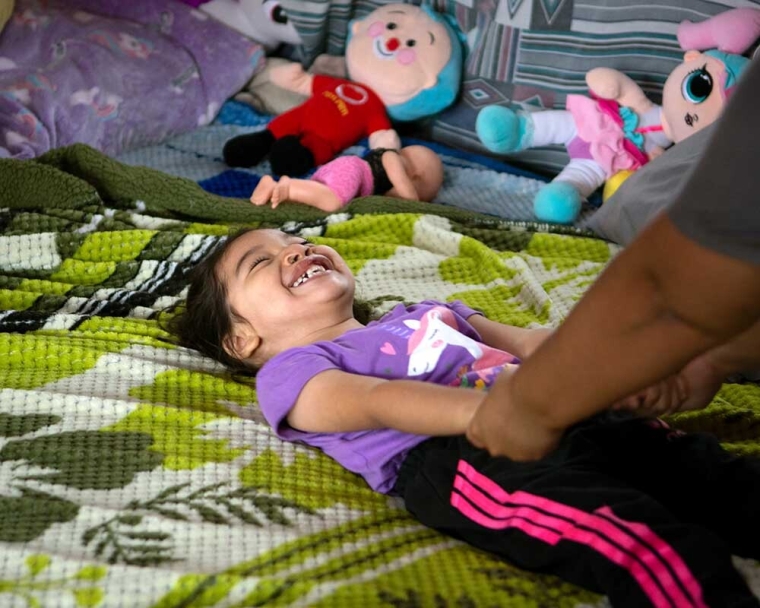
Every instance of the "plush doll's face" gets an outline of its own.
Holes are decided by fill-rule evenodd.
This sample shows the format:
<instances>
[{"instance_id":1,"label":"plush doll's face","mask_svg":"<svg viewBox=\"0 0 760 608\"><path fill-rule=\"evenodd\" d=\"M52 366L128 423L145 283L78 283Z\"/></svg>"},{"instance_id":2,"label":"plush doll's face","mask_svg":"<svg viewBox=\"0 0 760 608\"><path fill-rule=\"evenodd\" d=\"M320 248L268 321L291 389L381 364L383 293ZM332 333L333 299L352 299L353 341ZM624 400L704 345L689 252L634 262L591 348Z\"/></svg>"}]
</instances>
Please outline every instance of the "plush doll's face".
<instances>
[{"instance_id":1,"label":"plush doll's face","mask_svg":"<svg viewBox=\"0 0 760 608\"><path fill-rule=\"evenodd\" d=\"M677 143L712 123L717 119L726 103L725 92L726 68L720 60L705 54L690 50L685 56L685 61L670 74L663 89L663 125L665 133L670 139Z\"/></svg>"},{"instance_id":2,"label":"plush doll's face","mask_svg":"<svg viewBox=\"0 0 760 608\"><path fill-rule=\"evenodd\" d=\"M445 25L432 19L425 11L415 5L391 4L378 8L362 20L353 23L350 39L346 51L346 64L351 78L372 88L387 106L406 102L423 90L434 86L441 71L447 63L452 53L452 43Z\"/></svg>"}]
</instances>

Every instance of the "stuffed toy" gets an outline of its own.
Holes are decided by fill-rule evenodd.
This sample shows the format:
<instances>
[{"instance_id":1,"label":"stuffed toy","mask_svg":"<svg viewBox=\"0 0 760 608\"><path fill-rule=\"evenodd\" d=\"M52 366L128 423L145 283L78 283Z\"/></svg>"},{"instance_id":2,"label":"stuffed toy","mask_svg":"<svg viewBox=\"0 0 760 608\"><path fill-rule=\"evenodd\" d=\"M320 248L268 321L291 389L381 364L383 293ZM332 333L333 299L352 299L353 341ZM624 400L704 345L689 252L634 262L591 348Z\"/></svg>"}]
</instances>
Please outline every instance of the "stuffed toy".
<instances>
[{"instance_id":1,"label":"stuffed toy","mask_svg":"<svg viewBox=\"0 0 760 608\"><path fill-rule=\"evenodd\" d=\"M539 220L556 223L572 223L578 216L583 200L609 179L617 186L623 178L671 146L715 121L720 114L749 60L729 51L746 50L760 33L760 10L751 8L733 9L699 24L684 22L678 28L678 39L688 49L683 60L669 75L664 86L662 107L654 104L631 78L612 68L597 68L587 73L586 81L592 96L567 95L566 109L531 112L515 111L502 106L489 106L480 111L475 123L478 137L489 150L502 154L550 144L564 144L570 157L569 163L552 182L540 189L534 200L534 213ZM718 49L700 52L714 43Z\"/></svg>"},{"instance_id":2,"label":"stuffed toy","mask_svg":"<svg viewBox=\"0 0 760 608\"><path fill-rule=\"evenodd\" d=\"M332 159L341 151L364 137L369 137L370 147L400 148L400 141L390 120L413 121L439 112L455 100L461 80L463 45L447 17L429 8L403 4L389 4L380 7L362 19L351 21L345 56L349 79L307 74L298 63L272 71L270 76L273 83L310 96L303 104L274 118L265 130L233 138L224 145L224 158L228 165L246 167L257 165L268 153L274 174L297 176Z\"/></svg>"},{"instance_id":3,"label":"stuffed toy","mask_svg":"<svg viewBox=\"0 0 760 608\"><path fill-rule=\"evenodd\" d=\"M385 194L408 200L433 201L443 183L443 165L437 154L429 148L419 145L410 145L400 149L374 148L363 158L352 155L340 156L318 168L310 179L294 179L284 176L278 181L267 175L261 178L250 199L254 205L263 205L270 202L275 209L281 201L289 201L310 205L327 212L338 211L355 197L376 194Z\"/></svg>"},{"instance_id":4,"label":"stuffed toy","mask_svg":"<svg viewBox=\"0 0 760 608\"><path fill-rule=\"evenodd\" d=\"M272 50L283 44L299 45L303 42L298 32L289 20L287 13L277 0L211 0L200 5L200 10L208 14L229 27L258 42L268 50Z\"/></svg>"}]
</instances>

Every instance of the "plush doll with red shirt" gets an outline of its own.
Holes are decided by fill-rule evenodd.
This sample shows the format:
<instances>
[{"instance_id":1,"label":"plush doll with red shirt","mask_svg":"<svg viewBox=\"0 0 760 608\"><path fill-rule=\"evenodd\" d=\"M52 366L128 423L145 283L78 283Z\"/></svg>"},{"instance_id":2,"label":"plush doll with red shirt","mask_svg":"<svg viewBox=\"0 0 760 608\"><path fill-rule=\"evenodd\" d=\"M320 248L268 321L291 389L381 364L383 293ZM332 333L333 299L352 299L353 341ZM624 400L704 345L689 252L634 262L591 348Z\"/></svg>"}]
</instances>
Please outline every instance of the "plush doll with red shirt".
<instances>
[{"instance_id":1,"label":"plush doll with red shirt","mask_svg":"<svg viewBox=\"0 0 760 608\"><path fill-rule=\"evenodd\" d=\"M362 19L351 22L345 55L348 79L306 73L298 63L273 70L271 78L275 84L311 96L303 104L274 118L265 130L236 137L225 143L224 160L230 166L248 167L258 164L268 153L274 174L296 176L327 162L363 137L368 137L370 147L400 148L400 141L390 121L413 121L440 112L455 100L461 80L463 50L459 37L445 16L425 7L403 4L389 4L378 8Z\"/></svg>"}]
</instances>

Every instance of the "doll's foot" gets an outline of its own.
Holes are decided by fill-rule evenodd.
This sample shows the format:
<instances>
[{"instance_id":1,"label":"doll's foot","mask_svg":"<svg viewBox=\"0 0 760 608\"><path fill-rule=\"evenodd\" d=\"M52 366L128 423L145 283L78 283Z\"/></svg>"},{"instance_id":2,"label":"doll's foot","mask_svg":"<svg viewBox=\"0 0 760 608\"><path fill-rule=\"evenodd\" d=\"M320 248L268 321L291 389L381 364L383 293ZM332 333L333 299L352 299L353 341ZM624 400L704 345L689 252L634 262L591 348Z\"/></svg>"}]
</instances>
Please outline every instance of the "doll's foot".
<instances>
[{"instance_id":1,"label":"doll's foot","mask_svg":"<svg viewBox=\"0 0 760 608\"><path fill-rule=\"evenodd\" d=\"M233 167L251 167L257 165L269 152L275 140L273 135L269 130L264 130L259 132L238 136L227 141L223 149L223 155L226 165Z\"/></svg>"},{"instance_id":2,"label":"doll's foot","mask_svg":"<svg viewBox=\"0 0 760 608\"><path fill-rule=\"evenodd\" d=\"M552 223L571 224L578 216L582 203L580 195L574 186L566 182L552 182L541 189L534 200L534 213L539 220Z\"/></svg>"},{"instance_id":3,"label":"doll's foot","mask_svg":"<svg viewBox=\"0 0 760 608\"><path fill-rule=\"evenodd\" d=\"M263 206L269 202L278 183L269 175L264 175L259 181L250 198L251 203L258 206Z\"/></svg>"},{"instance_id":4,"label":"doll's foot","mask_svg":"<svg viewBox=\"0 0 760 608\"><path fill-rule=\"evenodd\" d=\"M501 154L513 152L531 147L533 135L533 124L530 116L522 112L517 112L502 106L488 106L479 112L476 121L476 131L480 140L490 151Z\"/></svg>"},{"instance_id":5,"label":"doll's foot","mask_svg":"<svg viewBox=\"0 0 760 608\"><path fill-rule=\"evenodd\" d=\"M308 148L303 145L297 136L286 136L279 139L273 144L270 156L270 160L273 172L278 175L300 176L306 173L315 167L315 162L313 154Z\"/></svg>"}]
</instances>

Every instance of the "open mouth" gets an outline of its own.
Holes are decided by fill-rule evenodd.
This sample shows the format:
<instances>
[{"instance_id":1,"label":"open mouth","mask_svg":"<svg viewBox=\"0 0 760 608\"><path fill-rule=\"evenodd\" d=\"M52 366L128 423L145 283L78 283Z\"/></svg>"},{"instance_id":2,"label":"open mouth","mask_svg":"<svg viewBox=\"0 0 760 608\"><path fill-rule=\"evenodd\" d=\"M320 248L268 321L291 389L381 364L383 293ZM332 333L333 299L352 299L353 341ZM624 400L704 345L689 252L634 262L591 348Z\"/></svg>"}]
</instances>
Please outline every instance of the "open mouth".
<instances>
[{"instance_id":1,"label":"open mouth","mask_svg":"<svg viewBox=\"0 0 760 608\"><path fill-rule=\"evenodd\" d=\"M329 272L331 269L326 259L309 259L307 258L299 267L296 272L298 272L297 278L291 283L291 288L296 288L306 283L314 277Z\"/></svg>"},{"instance_id":2,"label":"open mouth","mask_svg":"<svg viewBox=\"0 0 760 608\"><path fill-rule=\"evenodd\" d=\"M379 57L387 59L393 57L394 53L392 51L388 51L381 37L375 39L373 47L375 52Z\"/></svg>"}]
</instances>

